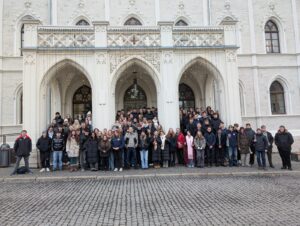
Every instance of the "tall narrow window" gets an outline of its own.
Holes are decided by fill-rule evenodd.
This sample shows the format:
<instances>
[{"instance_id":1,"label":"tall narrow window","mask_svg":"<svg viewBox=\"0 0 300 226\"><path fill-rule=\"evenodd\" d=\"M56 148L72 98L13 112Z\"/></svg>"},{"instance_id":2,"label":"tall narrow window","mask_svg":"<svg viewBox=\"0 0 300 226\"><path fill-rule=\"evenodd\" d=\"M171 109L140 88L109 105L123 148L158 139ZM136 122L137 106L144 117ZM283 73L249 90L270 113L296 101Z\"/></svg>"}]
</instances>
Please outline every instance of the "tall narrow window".
<instances>
[{"instance_id":1,"label":"tall narrow window","mask_svg":"<svg viewBox=\"0 0 300 226\"><path fill-rule=\"evenodd\" d=\"M21 28L21 33L20 42L21 40L20 45L20 55L23 56L22 48L24 47L24 23Z\"/></svg>"},{"instance_id":2,"label":"tall narrow window","mask_svg":"<svg viewBox=\"0 0 300 226\"><path fill-rule=\"evenodd\" d=\"M271 85L270 90L271 109L272 114L286 114L285 99L284 91L283 87L278 81L274 81Z\"/></svg>"},{"instance_id":3,"label":"tall narrow window","mask_svg":"<svg viewBox=\"0 0 300 226\"><path fill-rule=\"evenodd\" d=\"M76 24L76 26L89 26L90 25L86 20L83 19L79 20Z\"/></svg>"},{"instance_id":4,"label":"tall narrow window","mask_svg":"<svg viewBox=\"0 0 300 226\"><path fill-rule=\"evenodd\" d=\"M270 20L266 23L265 28L265 34L266 48L266 52L269 53L280 53L280 48L279 35L279 31L277 25L272 21Z\"/></svg>"},{"instance_id":5,"label":"tall narrow window","mask_svg":"<svg viewBox=\"0 0 300 226\"><path fill-rule=\"evenodd\" d=\"M184 20L180 20L176 22L175 25L176 26L188 26L188 25Z\"/></svg>"},{"instance_id":6,"label":"tall narrow window","mask_svg":"<svg viewBox=\"0 0 300 226\"><path fill-rule=\"evenodd\" d=\"M195 108L195 96L193 90L187 85L183 83L182 82L179 86L179 107L184 109Z\"/></svg>"},{"instance_id":7,"label":"tall narrow window","mask_svg":"<svg viewBox=\"0 0 300 226\"><path fill-rule=\"evenodd\" d=\"M142 25L142 23L137 19L133 17L129 18L124 24L125 25L131 26Z\"/></svg>"}]
</instances>

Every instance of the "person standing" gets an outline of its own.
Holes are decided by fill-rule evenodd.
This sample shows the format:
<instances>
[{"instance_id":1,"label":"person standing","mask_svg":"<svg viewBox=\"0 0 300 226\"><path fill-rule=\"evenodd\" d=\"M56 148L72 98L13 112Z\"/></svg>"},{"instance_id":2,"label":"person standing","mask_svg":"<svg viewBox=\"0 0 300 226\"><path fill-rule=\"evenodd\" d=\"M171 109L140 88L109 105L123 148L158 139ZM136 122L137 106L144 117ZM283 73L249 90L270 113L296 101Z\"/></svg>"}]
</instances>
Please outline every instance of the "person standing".
<instances>
[{"instance_id":1,"label":"person standing","mask_svg":"<svg viewBox=\"0 0 300 226\"><path fill-rule=\"evenodd\" d=\"M216 141L215 149L216 151L216 166L224 166L225 161L225 157L226 141L226 135L220 127L218 130L217 128Z\"/></svg>"},{"instance_id":2,"label":"person standing","mask_svg":"<svg viewBox=\"0 0 300 226\"><path fill-rule=\"evenodd\" d=\"M33 173L32 172L29 168L29 157L32 150L32 143L31 138L27 135L27 131L26 130L22 130L20 135L16 140L14 144L14 150L16 154L17 159L16 160L16 164L14 170L11 175L13 175L17 174L17 171L19 167L20 162L22 159L22 158L24 159L26 171L29 173Z\"/></svg>"},{"instance_id":3,"label":"person standing","mask_svg":"<svg viewBox=\"0 0 300 226\"><path fill-rule=\"evenodd\" d=\"M126 166L129 170L131 166L132 167L136 168L137 161L136 154L136 149L138 145L138 137L137 133L133 130L133 127L129 127L128 131L125 136L125 141L127 152L127 157L126 162L125 160L127 166Z\"/></svg>"},{"instance_id":4,"label":"person standing","mask_svg":"<svg viewBox=\"0 0 300 226\"><path fill-rule=\"evenodd\" d=\"M258 167L258 169L262 169L266 170L266 165L265 152L267 152L268 144L267 138L263 135L261 130L262 129L258 128L256 133L254 137L254 144L257 157Z\"/></svg>"},{"instance_id":5,"label":"person standing","mask_svg":"<svg viewBox=\"0 0 300 226\"><path fill-rule=\"evenodd\" d=\"M162 143L161 144L161 148L162 160L163 168L168 168L169 156L170 158L169 153L169 145L167 143L166 136L164 132L162 130L160 133L160 138Z\"/></svg>"},{"instance_id":6,"label":"person standing","mask_svg":"<svg viewBox=\"0 0 300 226\"><path fill-rule=\"evenodd\" d=\"M249 163L251 167L254 165L255 159L255 149L253 139L254 141L255 131L251 128L251 124L247 122L245 132L247 134L248 138L250 141L250 150L251 150L250 154L250 158Z\"/></svg>"},{"instance_id":7,"label":"person standing","mask_svg":"<svg viewBox=\"0 0 300 226\"><path fill-rule=\"evenodd\" d=\"M57 135L52 139L52 143L53 159L53 171L56 171L58 167L61 172L62 170L62 165L63 167L62 161L63 151L65 147L65 143L63 138L62 137L60 132L59 131L55 134Z\"/></svg>"},{"instance_id":8,"label":"person standing","mask_svg":"<svg viewBox=\"0 0 300 226\"><path fill-rule=\"evenodd\" d=\"M162 142L159 135L158 136L158 131L155 131L152 138L151 137L152 149L152 159L154 166L155 170L156 169L160 168L161 156L161 146Z\"/></svg>"},{"instance_id":9,"label":"person standing","mask_svg":"<svg viewBox=\"0 0 300 226\"><path fill-rule=\"evenodd\" d=\"M186 163L184 161L184 151L186 143L185 138L181 130L178 128L176 132L177 134L177 150L178 164L184 165L182 164Z\"/></svg>"},{"instance_id":10,"label":"person standing","mask_svg":"<svg viewBox=\"0 0 300 226\"><path fill-rule=\"evenodd\" d=\"M205 134L206 144L206 152L208 167L212 167L213 163L214 163L215 149L216 137L214 133L213 134L212 129L209 125L209 127L207 127L207 133Z\"/></svg>"},{"instance_id":11,"label":"person standing","mask_svg":"<svg viewBox=\"0 0 300 226\"><path fill-rule=\"evenodd\" d=\"M142 169L148 169L148 155L149 143L149 139L145 132L146 131L142 131L140 137L139 145L140 149L141 166Z\"/></svg>"},{"instance_id":12,"label":"person standing","mask_svg":"<svg viewBox=\"0 0 300 226\"><path fill-rule=\"evenodd\" d=\"M175 166L176 156L176 147L177 139L173 129L171 128L170 128L166 137L167 145L169 146L170 160L170 166Z\"/></svg>"},{"instance_id":13,"label":"person standing","mask_svg":"<svg viewBox=\"0 0 300 226\"><path fill-rule=\"evenodd\" d=\"M280 126L279 130L278 131L275 136L275 143L278 149L280 156L282 160L282 168L280 169L287 169L292 170L291 159L290 154L291 156L292 145L294 142L294 140L292 134L288 132L285 126Z\"/></svg>"},{"instance_id":14,"label":"person standing","mask_svg":"<svg viewBox=\"0 0 300 226\"><path fill-rule=\"evenodd\" d=\"M237 152L238 154L237 147L238 144L237 139L238 135L234 129L234 127L230 125L229 128L227 135L227 144L229 155L229 165L230 167L234 166L238 166L237 161Z\"/></svg>"},{"instance_id":15,"label":"person standing","mask_svg":"<svg viewBox=\"0 0 300 226\"><path fill-rule=\"evenodd\" d=\"M198 131L195 137L194 141L194 145L196 149L197 163L197 167L204 168L204 161L205 153L206 141L204 137L200 131Z\"/></svg>"},{"instance_id":16,"label":"person standing","mask_svg":"<svg viewBox=\"0 0 300 226\"><path fill-rule=\"evenodd\" d=\"M70 134L67 139L66 147L66 151L70 161L70 172L77 171L78 164L79 150L79 137L77 136L76 131L73 130Z\"/></svg>"},{"instance_id":17,"label":"person standing","mask_svg":"<svg viewBox=\"0 0 300 226\"><path fill-rule=\"evenodd\" d=\"M109 168L109 158L111 150L111 144L106 134L105 136L104 134L103 139L102 138L98 145L98 149L100 152L100 170L108 170Z\"/></svg>"},{"instance_id":18,"label":"person standing","mask_svg":"<svg viewBox=\"0 0 300 226\"><path fill-rule=\"evenodd\" d=\"M50 172L50 160L51 144L51 140L47 135L47 131L43 131L42 135L38 140L36 146L37 148L40 152L40 159L42 170L41 168L40 172L44 172L45 171Z\"/></svg>"},{"instance_id":19,"label":"person standing","mask_svg":"<svg viewBox=\"0 0 300 226\"><path fill-rule=\"evenodd\" d=\"M122 172L123 170L122 164L123 166L122 159L122 153L124 146L124 139L122 135L121 135L119 130L115 130L114 135L111 141L111 144L114 155L114 158L116 162L116 165L114 170L115 172L118 171Z\"/></svg>"},{"instance_id":20,"label":"person standing","mask_svg":"<svg viewBox=\"0 0 300 226\"><path fill-rule=\"evenodd\" d=\"M248 137L245 131L244 127L241 127L238 136L238 150L240 151L241 157L241 164L243 167L248 166L249 161L250 145L251 142Z\"/></svg>"},{"instance_id":21,"label":"person standing","mask_svg":"<svg viewBox=\"0 0 300 226\"><path fill-rule=\"evenodd\" d=\"M272 162L272 154L274 138L271 133L267 131L267 129L265 125L261 126L261 129L263 134L267 139L268 143L267 154L269 165L272 168L274 168L274 166Z\"/></svg>"},{"instance_id":22,"label":"person standing","mask_svg":"<svg viewBox=\"0 0 300 226\"><path fill-rule=\"evenodd\" d=\"M81 171L85 171L87 167L88 163L86 159L86 151L84 147L85 142L88 140L89 135L89 131L86 127L85 129L85 125L83 122L82 126L84 127L80 128L80 137L79 135L80 141L80 157L79 155Z\"/></svg>"},{"instance_id":23,"label":"person standing","mask_svg":"<svg viewBox=\"0 0 300 226\"><path fill-rule=\"evenodd\" d=\"M188 129L186 137L187 151L187 156L188 162L187 167L189 168L193 168L194 166L194 140L193 136L192 136L190 131Z\"/></svg>"},{"instance_id":24,"label":"person standing","mask_svg":"<svg viewBox=\"0 0 300 226\"><path fill-rule=\"evenodd\" d=\"M87 161L90 165L90 170L93 171L97 171L98 167L98 140L94 131L93 133L92 131L91 135L85 143L84 146L84 148L86 152Z\"/></svg>"}]
</instances>

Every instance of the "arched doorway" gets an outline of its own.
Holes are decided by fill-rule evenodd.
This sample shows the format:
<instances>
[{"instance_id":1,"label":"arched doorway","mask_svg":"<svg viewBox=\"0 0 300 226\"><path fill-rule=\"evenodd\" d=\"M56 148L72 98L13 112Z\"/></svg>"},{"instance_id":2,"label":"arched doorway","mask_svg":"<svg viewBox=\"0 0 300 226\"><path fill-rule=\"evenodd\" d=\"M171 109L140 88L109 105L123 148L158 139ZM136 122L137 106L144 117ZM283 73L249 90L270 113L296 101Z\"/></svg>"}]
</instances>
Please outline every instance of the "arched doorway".
<instances>
[{"instance_id":1,"label":"arched doorway","mask_svg":"<svg viewBox=\"0 0 300 226\"><path fill-rule=\"evenodd\" d=\"M205 109L207 106L211 106L214 110L219 112L225 114L225 111L222 105L225 101L224 96L221 95L221 90L224 90L223 85L223 81L219 72L211 63L204 59L199 57L192 60L185 66L182 72L179 82L179 94L178 92L179 100L179 107L186 109L193 108L201 109Z\"/></svg>"},{"instance_id":2,"label":"arched doorway","mask_svg":"<svg viewBox=\"0 0 300 226\"><path fill-rule=\"evenodd\" d=\"M76 118L79 114L84 115L91 110L92 106L92 96L91 84L87 73L80 65L75 62L71 60L64 60L51 67L43 78L40 88L40 93L43 98L40 99L40 105L41 109L45 109L45 111L41 112L40 119L40 130L43 130L52 120L54 118L55 112L60 112L63 117L70 116Z\"/></svg>"},{"instance_id":3,"label":"arched doorway","mask_svg":"<svg viewBox=\"0 0 300 226\"><path fill-rule=\"evenodd\" d=\"M134 59L124 64L123 70L120 73L116 82L115 89L115 107L116 111L121 109L128 110L141 108L148 107L157 107L157 95L156 82L154 81L150 71L148 69L139 59Z\"/></svg>"},{"instance_id":4,"label":"arched doorway","mask_svg":"<svg viewBox=\"0 0 300 226\"><path fill-rule=\"evenodd\" d=\"M145 92L137 83L137 79L134 79L133 83L126 91L124 97L124 110L127 111L131 109L138 109L147 107L147 97Z\"/></svg>"},{"instance_id":5,"label":"arched doorway","mask_svg":"<svg viewBox=\"0 0 300 226\"><path fill-rule=\"evenodd\" d=\"M92 111L92 97L91 88L85 85L84 85L79 88L76 91L73 96L73 118L78 118L81 116L85 116L87 112Z\"/></svg>"},{"instance_id":6,"label":"arched doorway","mask_svg":"<svg viewBox=\"0 0 300 226\"><path fill-rule=\"evenodd\" d=\"M184 83L181 83L179 86L179 107L183 109L195 108L195 96L193 91L189 86Z\"/></svg>"}]
</instances>

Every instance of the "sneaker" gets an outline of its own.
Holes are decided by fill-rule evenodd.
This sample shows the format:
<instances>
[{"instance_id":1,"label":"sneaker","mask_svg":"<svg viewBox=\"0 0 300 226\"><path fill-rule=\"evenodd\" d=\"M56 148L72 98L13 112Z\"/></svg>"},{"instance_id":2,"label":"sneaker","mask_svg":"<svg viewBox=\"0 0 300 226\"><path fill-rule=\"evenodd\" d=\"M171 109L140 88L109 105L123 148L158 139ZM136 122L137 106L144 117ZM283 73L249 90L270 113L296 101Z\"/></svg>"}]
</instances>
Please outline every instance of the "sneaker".
<instances>
[{"instance_id":1,"label":"sneaker","mask_svg":"<svg viewBox=\"0 0 300 226\"><path fill-rule=\"evenodd\" d=\"M82 172L84 172L86 170L82 168L81 171Z\"/></svg>"},{"instance_id":2,"label":"sneaker","mask_svg":"<svg viewBox=\"0 0 300 226\"><path fill-rule=\"evenodd\" d=\"M45 168L42 168L40 171L41 173L44 172L45 172Z\"/></svg>"},{"instance_id":3,"label":"sneaker","mask_svg":"<svg viewBox=\"0 0 300 226\"><path fill-rule=\"evenodd\" d=\"M45 171L50 172L50 169L48 168L45 169L47 170Z\"/></svg>"},{"instance_id":4,"label":"sneaker","mask_svg":"<svg viewBox=\"0 0 300 226\"><path fill-rule=\"evenodd\" d=\"M10 176L13 176L18 174L15 172L11 173Z\"/></svg>"},{"instance_id":5,"label":"sneaker","mask_svg":"<svg viewBox=\"0 0 300 226\"><path fill-rule=\"evenodd\" d=\"M119 170L116 168L115 167L114 172L117 172Z\"/></svg>"},{"instance_id":6,"label":"sneaker","mask_svg":"<svg viewBox=\"0 0 300 226\"><path fill-rule=\"evenodd\" d=\"M120 167L119 172L122 172L123 170L123 168L121 168Z\"/></svg>"}]
</instances>

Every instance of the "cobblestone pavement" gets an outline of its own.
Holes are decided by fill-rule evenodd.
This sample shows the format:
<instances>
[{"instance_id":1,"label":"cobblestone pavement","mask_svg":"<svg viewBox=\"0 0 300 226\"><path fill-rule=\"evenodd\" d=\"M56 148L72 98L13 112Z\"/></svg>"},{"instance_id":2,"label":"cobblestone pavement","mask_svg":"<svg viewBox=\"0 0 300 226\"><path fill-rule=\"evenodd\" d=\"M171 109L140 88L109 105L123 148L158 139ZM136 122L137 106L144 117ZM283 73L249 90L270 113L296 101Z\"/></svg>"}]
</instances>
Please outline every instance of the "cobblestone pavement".
<instances>
[{"instance_id":1,"label":"cobblestone pavement","mask_svg":"<svg viewBox=\"0 0 300 226\"><path fill-rule=\"evenodd\" d=\"M80 180L53 182L14 183L0 182L0 225L290 225L300 225L300 175L288 176L257 176L239 177L235 176L213 177L152 177L119 179L85 180Z\"/></svg>"}]
</instances>

